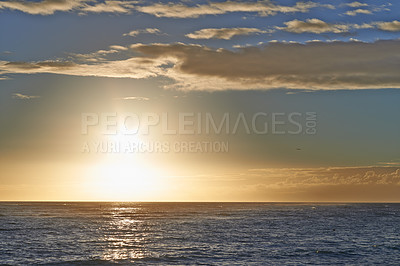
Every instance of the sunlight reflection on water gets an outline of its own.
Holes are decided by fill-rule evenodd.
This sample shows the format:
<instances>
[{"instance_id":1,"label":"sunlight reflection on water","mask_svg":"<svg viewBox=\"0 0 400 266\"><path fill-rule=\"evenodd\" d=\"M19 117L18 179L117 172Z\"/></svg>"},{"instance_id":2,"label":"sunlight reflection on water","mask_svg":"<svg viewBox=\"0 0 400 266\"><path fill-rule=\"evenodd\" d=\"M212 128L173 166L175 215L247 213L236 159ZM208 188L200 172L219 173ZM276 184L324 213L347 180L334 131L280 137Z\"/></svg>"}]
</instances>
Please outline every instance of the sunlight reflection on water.
<instances>
[{"instance_id":1,"label":"sunlight reflection on water","mask_svg":"<svg viewBox=\"0 0 400 266\"><path fill-rule=\"evenodd\" d=\"M142 208L120 207L114 207L111 212L111 219L107 225L106 223L104 230L105 234L104 239L108 244L102 256L102 260L111 261L126 260L143 259L146 255L146 250L145 245L147 234L142 231L148 231L149 228L144 224L144 220L135 219L134 216L144 210Z\"/></svg>"},{"instance_id":2,"label":"sunlight reflection on water","mask_svg":"<svg viewBox=\"0 0 400 266\"><path fill-rule=\"evenodd\" d=\"M298 265L303 264L400 264L398 253L400 249L400 204L284 204L262 203L67 203L0 203L0 264L23 265L31 264L94 265L113 263L148 265L154 263L169 265L217 264L222 265L243 264L253 264L262 265L266 263L275 265L290 264Z\"/></svg>"}]
</instances>

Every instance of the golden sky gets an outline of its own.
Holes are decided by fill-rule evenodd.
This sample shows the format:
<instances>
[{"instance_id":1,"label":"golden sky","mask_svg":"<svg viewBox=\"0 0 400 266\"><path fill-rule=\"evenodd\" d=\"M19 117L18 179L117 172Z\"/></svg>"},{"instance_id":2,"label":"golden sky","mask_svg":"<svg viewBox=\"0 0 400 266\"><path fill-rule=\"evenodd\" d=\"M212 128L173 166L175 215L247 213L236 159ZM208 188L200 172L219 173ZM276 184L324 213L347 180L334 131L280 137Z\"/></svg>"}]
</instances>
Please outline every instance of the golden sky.
<instances>
[{"instance_id":1,"label":"golden sky","mask_svg":"<svg viewBox=\"0 0 400 266\"><path fill-rule=\"evenodd\" d=\"M244 1L159 2L155 1L21 1L0 1L0 200L50 200L199 201L400 201L400 109L399 76L400 40L399 3L395 1L376 1L369 3L342 1Z\"/></svg>"}]
</instances>

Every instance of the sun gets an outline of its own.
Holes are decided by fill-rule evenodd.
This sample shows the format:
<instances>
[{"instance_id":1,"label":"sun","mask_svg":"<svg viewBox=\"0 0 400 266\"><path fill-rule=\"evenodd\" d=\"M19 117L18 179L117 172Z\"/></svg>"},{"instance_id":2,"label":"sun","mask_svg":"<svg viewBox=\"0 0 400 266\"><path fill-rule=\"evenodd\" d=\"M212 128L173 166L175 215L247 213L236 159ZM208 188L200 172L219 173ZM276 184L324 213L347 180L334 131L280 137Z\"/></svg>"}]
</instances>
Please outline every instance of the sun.
<instances>
[{"instance_id":1,"label":"sun","mask_svg":"<svg viewBox=\"0 0 400 266\"><path fill-rule=\"evenodd\" d=\"M162 171L157 167L157 163L150 161L145 154L118 153L116 154L105 154L101 155L101 159L91 166L89 170L88 179L86 183L87 190L96 198L100 200L125 201L151 201L160 198L162 190L167 187L161 175ZM121 134L112 136L108 140L118 142L122 145L134 142L138 144L142 142L138 136L134 135L128 135Z\"/></svg>"},{"instance_id":2,"label":"sun","mask_svg":"<svg viewBox=\"0 0 400 266\"><path fill-rule=\"evenodd\" d=\"M108 158L105 160L94 165L91 170L89 181L87 184L92 192L100 200L127 201L136 201L153 200L160 196L160 190L164 187L162 178L156 167L135 158L128 158L123 158Z\"/></svg>"},{"instance_id":3,"label":"sun","mask_svg":"<svg viewBox=\"0 0 400 266\"><path fill-rule=\"evenodd\" d=\"M150 201L161 200L168 192L169 185L167 181L167 173L166 169L161 169L160 164L153 157L140 149L136 149L135 152L125 152L128 150L121 147L139 147L147 145L140 134L127 134L125 129L122 127L117 130L118 134L108 135L103 139L105 144L113 143L113 147L120 147L116 152L107 152L99 154L95 162L90 165L88 170L85 185L85 190L91 197L99 200L116 201ZM110 151L110 149L105 150Z\"/></svg>"}]
</instances>

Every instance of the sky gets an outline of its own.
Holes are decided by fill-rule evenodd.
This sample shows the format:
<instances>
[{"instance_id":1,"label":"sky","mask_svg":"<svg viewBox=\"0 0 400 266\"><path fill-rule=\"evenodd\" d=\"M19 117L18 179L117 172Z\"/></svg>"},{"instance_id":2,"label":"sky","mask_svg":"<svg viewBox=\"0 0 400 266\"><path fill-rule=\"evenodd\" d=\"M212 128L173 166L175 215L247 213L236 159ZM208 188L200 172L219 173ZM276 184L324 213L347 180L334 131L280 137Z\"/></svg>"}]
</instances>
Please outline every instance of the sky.
<instances>
[{"instance_id":1,"label":"sky","mask_svg":"<svg viewBox=\"0 0 400 266\"><path fill-rule=\"evenodd\" d=\"M190 201L275 201L400 202L400 17L400 3L396 1L293 1L118 1L54 0L32 1L2 0L0 8L0 200L19 200L51 201L67 200Z\"/></svg>"}]
</instances>

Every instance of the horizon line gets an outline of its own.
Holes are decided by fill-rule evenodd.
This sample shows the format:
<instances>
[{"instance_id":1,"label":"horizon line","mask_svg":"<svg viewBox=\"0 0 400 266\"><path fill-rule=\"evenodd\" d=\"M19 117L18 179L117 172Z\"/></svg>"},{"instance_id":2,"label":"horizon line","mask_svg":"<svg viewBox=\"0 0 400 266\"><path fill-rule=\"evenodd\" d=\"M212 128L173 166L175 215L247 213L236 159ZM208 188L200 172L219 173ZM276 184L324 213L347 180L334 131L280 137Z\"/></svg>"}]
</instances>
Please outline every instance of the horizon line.
<instances>
[{"instance_id":1,"label":"horizon line","mask_svg":"<svg viewBox=\"0 0 400 266\"><path fill-rule=\"evenodd\" d=\"M135 201L125 200L127 201L121 200L0 200L0 203L259 203L282 204L301 204L313 204L356 204L373 204L377 203L388 204L393 204L400 203L400 201Z\"/></svg>"}]
</instances>

